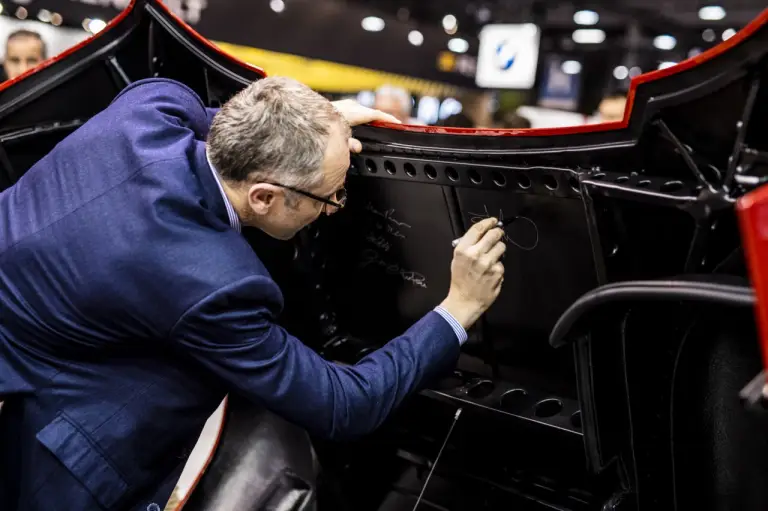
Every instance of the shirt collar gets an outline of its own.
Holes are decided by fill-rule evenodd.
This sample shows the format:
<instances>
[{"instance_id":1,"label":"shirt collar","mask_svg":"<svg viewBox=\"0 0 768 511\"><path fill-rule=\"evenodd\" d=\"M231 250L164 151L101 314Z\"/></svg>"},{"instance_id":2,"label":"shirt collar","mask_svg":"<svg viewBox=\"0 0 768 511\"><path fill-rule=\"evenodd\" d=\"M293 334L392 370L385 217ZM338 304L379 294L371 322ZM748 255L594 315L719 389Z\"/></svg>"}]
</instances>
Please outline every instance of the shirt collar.
<instances>
[{"instance_id":1,"label":"shirt collar","mask_svg":"<svg viewBox=\"0 0 768 511\"><path fill-rule=\"evenodd\" d=\"M213 175L225 204L229 220L231 227L239 233L241 232L241 222L234 208L224 190L221 180L215 167L211 161L206 149L206 159Z\"/></svg>"}]
</instances>

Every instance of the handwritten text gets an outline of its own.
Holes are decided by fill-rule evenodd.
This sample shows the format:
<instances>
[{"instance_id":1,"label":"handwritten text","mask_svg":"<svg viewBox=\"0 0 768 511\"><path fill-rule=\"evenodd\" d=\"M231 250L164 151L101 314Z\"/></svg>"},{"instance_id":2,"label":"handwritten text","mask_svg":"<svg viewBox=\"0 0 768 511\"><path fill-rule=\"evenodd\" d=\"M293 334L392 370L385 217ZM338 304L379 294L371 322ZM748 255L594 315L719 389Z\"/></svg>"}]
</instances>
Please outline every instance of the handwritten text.
<instances>
[{"instance_id":1,"label":"handwritten text","mask_svg":"<svg viewBox=\"0 0 768 511\"><path fill-rule=\"evenodd\" d=\"M370 203L367 204L366 210L373 214L382 218L386 220L392 224L396 227L412 228L410 224L397 220L394 215L395 211L394 209L390 209L383 212L378 210Z\"/></svg>"},{"instance_id":2,"label":"handwritten text","mask_svg":"<svg viewBox=\"0 0 768 511\"><path fill-rule=\"evenodd\" d=\"M506 226L504 235L502 239L507 243L509 243L525 251L531 251L537 248L539 241L539 232L537 224L530 218L523 216L516 216L513 223ZM527 236L534 239L523 242L516 236L512 236L508 231L510 228L521 224L527 224L532 236ZM484 213L469 213L471 223L474 224L487 218L491 217L487 207L484 204ZM499 210L498 220L504 223L504 212Z\"/></svg>"},{"instance_id":3,"label":"handwritten text","mask_svg":"<svg viewBox=\"0 0 768 511\"><path fill-rule=\"evenodd\" d=\"M397 264L385 261L377 251L372 249L368 249L362 252L362 259L359 266L361 268L372 266L383 268L387 274L400 276L406 282L408 282L415 286L427 289L426 277L419 273L403 268Z\"/></svg>"}]
</instances>

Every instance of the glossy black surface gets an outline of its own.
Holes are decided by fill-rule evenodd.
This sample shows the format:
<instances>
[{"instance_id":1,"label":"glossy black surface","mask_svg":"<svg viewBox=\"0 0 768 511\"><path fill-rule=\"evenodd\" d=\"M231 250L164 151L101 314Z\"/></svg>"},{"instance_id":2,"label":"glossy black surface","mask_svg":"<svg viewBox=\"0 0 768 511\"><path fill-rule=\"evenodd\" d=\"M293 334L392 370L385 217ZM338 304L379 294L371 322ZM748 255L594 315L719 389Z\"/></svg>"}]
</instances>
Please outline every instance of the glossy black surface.
<instances>
[{"instance_id":1,"label":"glossy black surface","mask_svg":"<svg viewBox=\"0 0 768 511\"><path fill-rule=\"evenodd\" d=\"M289 511L311 511L316 509L316 499L318 470L309 437L304 431L265 410L258 408L236 396L229 396L220 442L207 470L197 483L189 499L182 509L189 511L240 511L246 509L256 511L282 510Z\"/></svg>"}]
</instances>

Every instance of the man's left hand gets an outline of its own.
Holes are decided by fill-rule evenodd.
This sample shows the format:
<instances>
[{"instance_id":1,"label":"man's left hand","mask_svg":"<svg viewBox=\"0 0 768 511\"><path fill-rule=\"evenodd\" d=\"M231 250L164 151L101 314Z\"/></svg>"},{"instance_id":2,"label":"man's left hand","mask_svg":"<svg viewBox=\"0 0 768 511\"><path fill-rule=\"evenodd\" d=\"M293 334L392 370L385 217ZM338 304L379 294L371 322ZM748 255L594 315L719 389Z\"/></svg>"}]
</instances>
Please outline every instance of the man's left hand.
<instances>
[{"instance_id":1,"label":"man's left hand","mask_svg":"<svg viewBox=\"0 0 768 511\"><path fill-rule=\"evenodd\" d=\"M355 101L350 99L333 102L332 105L341 113L351 126L355 126L377 121L400 124L401 123L397 118L378 110L367 108ZM362 145L360 141L354 138L350 138L349 143L349 148L351 152L358 153L362 151Z\"/></svg>"}]
</instances>

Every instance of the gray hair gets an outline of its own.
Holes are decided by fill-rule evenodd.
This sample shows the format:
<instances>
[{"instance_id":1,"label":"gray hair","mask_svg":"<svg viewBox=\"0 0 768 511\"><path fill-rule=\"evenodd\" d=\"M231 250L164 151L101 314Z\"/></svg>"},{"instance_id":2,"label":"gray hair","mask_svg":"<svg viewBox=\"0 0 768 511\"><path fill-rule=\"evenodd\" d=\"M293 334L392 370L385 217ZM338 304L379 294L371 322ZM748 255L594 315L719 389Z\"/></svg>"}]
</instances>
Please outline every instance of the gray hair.
<instances>
[{"instance_id":1,"label":"gray hair","mask_svg":"<svg viewBox=\"0 0 768 511\"><path fill-rule=\"evenodd\" d=\"M329 101L306 86L292 79L281 77L269 77L255 82L231 98L214 117L207 140L208 153L212 163L223 179L239 183L254 180L272 181L276 183L301 189L311 188L320 184L324 178L320 170L328 143L332 124L339 122L349 138L351 132L348 123Z\"/></svg>"}]
</instances>

